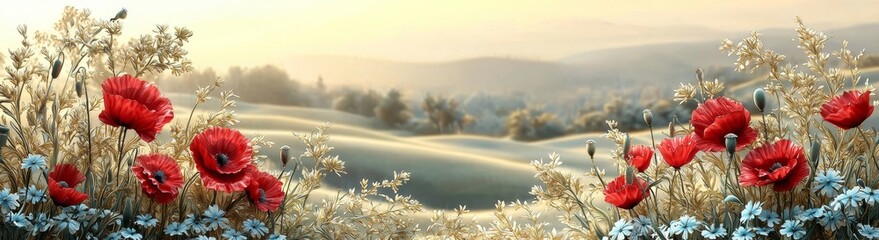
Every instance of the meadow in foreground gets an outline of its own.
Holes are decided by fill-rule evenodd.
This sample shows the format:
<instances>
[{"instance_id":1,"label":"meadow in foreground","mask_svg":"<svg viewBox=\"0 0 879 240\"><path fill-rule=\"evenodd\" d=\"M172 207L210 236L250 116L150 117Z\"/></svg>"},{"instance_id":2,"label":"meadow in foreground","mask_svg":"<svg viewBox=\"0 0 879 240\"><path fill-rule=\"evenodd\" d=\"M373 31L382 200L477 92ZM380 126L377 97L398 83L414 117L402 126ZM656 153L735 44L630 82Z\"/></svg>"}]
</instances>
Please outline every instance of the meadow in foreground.
<instances>
[{"instance_id":1,"label":"meadow in foreground","mask_svg":"<svg viewBox=\"0 0 879 240\"><path fill-rule=\"evenodd\" d=\"M175 116L171 102L149 79L163 72L181 74L192 70L185 47L193 33L185 28L159 25L152 33L125 42L117 39L128 13L123 10L110 20L94 19L87 10L68 8L51 32L29 32L26 26L18 28L22 45L9 51L6 75L0 89L0 142L2 149L0 204L3 239L288 239L406 239L411 238L516 239L878 239L879 189L876 131L860 126L873 113L872 87L859 77L858 62L862 55L843 48L828 54L823 51L828 37L797 22L798 45L809 58L805 64L786 63L784 56L763 47L757 33L737 43L724 39L719 49L736 57L737 70L767 73L766 87L754 91L753 100L760 114L748 112L740 102L723 96L724 83L704 80L700 69L694 83L683 83L675 92L675 102L699 102L688 123L669 122L667 136L653 133L654 123L650 109L643 112L643 121L651 128L652 145L632 145L628 134L618 130L616 121L609 121L606 137L617 145L612 149L598 149L593 141L584 139L589 156L598 151L610 151L619 169L606 170L594 166L586 177L564 171L558 154L531 163L541 184L530 189L535 201L498 202L492 222L481 223L471 219L465 206L450 212L436 210L429 225L418 225L412 217L424 211L419 202L396 191L411 178L408 172L395 173L391 180L363 180L359 188L338 192L333 198L313 199L327 174L345 175L345 163L331 151L325 124L310 133L295 134L306 148L301 155L284 146L279 153L264 153L259 150L274 143L262 137L248 138L235 129L235 93L217 90L224 80L196 89L196 103L188 116ZM205 114L195 114L199 104L216 100L219 108ZM278 154L282 169L269 172L266 154ZM551 223L540 219L541 214L558 214ZM606 179L605 171L617 172L617 177ZM767 109L767 102L775 102L779 108Z\"/></svg>"}]
</instances>

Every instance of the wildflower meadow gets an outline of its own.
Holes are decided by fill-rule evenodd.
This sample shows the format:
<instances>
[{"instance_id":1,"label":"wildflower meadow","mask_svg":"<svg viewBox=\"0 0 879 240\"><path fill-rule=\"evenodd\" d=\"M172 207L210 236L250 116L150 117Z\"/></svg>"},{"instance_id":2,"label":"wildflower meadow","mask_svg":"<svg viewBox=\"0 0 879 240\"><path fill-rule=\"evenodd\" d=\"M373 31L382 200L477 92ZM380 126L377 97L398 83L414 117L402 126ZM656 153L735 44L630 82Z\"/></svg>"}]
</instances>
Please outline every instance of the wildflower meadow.
<instances>
[{"instance_id":1,"label":"wildflower meadow","mask_svg":"<svg viewBox=\"0 0 879 240\"><path fill-rule=\"evenodd\" d=\"M863 53L849 50L844 41L841 49L825 49L825 43L833 39L796 19L796 46L808 57L806 62L788 62L786 56L764 47L758 32L740 41L722 40L717 54L732 55L736 70L765 76L749 100L726 97L724 82L706 80L700 68L692 81L684 82L674 91L674 102L698 104L689 116L655 124L651 109L644 109L638 120L647 125L651 144L634 145L629 133L619 130L616 119L607 119L605 137L615 143L613 148L598 147L594 139L582 139L582 149L591 159L564 159L568 162L590 162L586 175L567 172L559 155L548 152L548 158L530 162L539 184L527 190L534 199L497 203L490 221L475 221L465 205L452 210L427 210L413 197L399 193L412 174L392 168L392 179L363 179L358 187L340 191L332 197L314 194L328 175L346 177L345 161L333 153L327 124L295 135L303 148L281 147L278 153L263 150L276 143L262 136L248 138L237 129L236 96L233 90L219 90L225 83L223 78L191 90L195 97L188 115L175 114L173 103L153 82L163 74L179 75L193 70L186 47L194 33L187 28L157 25L153 31L132 39L119 39L126 21L149 21L130 16L124 9L111 18L94 17L89 10L68 7L53 29L33 30L22 24L17 30L22 44L9 47L0 94L0 143L2 147L0 162L0 239L11 239L585 239L879 239L879 160L877 130L865 126L877 103L870 99L874 90L858 68ZM602 169L595 162L595 152L611 153L617 169ZM758 111L749 111L742 102L751 100ZM269 154L281 162L270 163Z\"/></svg>"}]
</instances>

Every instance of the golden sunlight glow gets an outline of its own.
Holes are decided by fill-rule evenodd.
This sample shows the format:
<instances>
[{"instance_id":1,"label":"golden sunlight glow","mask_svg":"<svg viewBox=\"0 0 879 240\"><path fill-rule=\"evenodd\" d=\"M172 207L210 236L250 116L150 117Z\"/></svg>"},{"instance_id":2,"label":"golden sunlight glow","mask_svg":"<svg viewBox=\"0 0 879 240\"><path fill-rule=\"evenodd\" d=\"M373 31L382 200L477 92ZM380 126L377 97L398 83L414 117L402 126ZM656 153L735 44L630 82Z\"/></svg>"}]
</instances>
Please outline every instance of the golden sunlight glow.
<instances>
[{"instance_id":1,"label":"golden sunlight glow","mask_svg":"<svg viewBox=\"0 0 879 240\"><path fill-rule=\"evenodd\" d=\"M191 47L191 57L197 68L207 67L224 68L231 65L284 64L290 57L312 55L338 55L406 61L443 61L486 56L505 56L534 59L554 59L582 51L657 42L716 39L734 33L770 28L793 26L793 16L802 15L811 25L820 28L839 27L876 22L872 11L878 7L877 2L839 1L828 3L821 1L702 1L688 0L666 1L535 1L519 0L449 1L395 0L360 1L325 0L321 1L198 1L161 0L132 2L106 1L23 1L10 8L0 9L0 29L6 29L0 40L5 48L19 41L13 31L18 24L29 23L36 29L47 29L66 4L91 9L94 15L111 17L119 8L126 7L130 13L125 32L144 32L153 27L147 23L157 22L190 27L195 33ZM149 21L133 21L137 18L149 18Z\"/></svg>"}]
</instances>

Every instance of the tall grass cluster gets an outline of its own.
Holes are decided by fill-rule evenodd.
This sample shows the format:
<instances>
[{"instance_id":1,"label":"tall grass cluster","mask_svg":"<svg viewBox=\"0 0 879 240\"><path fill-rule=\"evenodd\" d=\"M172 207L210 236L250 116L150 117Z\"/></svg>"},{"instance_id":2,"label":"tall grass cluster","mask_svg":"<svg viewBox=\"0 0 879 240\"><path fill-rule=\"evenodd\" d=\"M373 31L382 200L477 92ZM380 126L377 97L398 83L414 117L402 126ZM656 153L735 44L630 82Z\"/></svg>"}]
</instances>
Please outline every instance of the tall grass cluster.
<instances>
[{"instance_id":1,"label":"tall grass cluster","mask_svg":"<svg viewBox=\"0 0 879 240\"><path fill-rule=\"evenodd\" d=\"M767 72L766 87L755 90L752 101L758 112L751 112L740 102L723 96L724 82L706 81L702 70L697 71L695 81L679 85L673 101L698 105L689 117L677 119L646 110L618 117L635 118L649 128L653 144L632 146L629 134L620 130L618 121L608 120L606 137L617 144L614 149L597 149L593 141L585 141L584 148L591 158L598 151L610 152L619 169L588 169L586 176L567 172L558 154L532 162L539 185L529 189L534 201L498 202L490 222L478 222L465 207L427 212L418 201L397 192L411 177L408 172L396 172L391 180L362 180L360 186L325 198L315 193L326 176L346 174L345 162L332 152L326 124L309 133L295 133L305 149L282 147L280 153L266 153L259 150L276 144L260 136L247 138L234 128L238 121L234 110L238 96L232 91L217 90L226 84L222 78L194 90L196 99L187 115L177 116L171 103L147 78L166 72L179 75L193 70L185 49L194 32L182 27L156 26L154 31L129 40L120 39L123 23L132 20L125 9L109 19L92 17L91 12L68 7L52 31L30 31L25 25L18 28L22 44L10 50L0 91L2 161L0 165L0 235L4 239L385 239L767 239L879 239L879 187L876 131L860 125L873 114L872 87L858 75L861 55L844 47L828 52L823 47L830 38L797 22L797 45L809 57L806 63L788 63L784 55L763 47L757 32L739 42L724 39L719 50L734 56L736 70ZM456 115L453 100L434 99L425 103L434 125L443 131L462 127L466 117ZM512 120L523 138L535 135L553 116L522 110ZM399 124L409 119L399 93L390 93L377 113L389 122ZM282 169L268 170L267 154L279 154ZM195 110L208 101L219 102L219 108L198 115ZM828 66L829 58L837 58L843 66ZM775 102L778 108L767 109L767 102ZM541 215L557 215L548 221Z\"/></svg>"}]
</instances>

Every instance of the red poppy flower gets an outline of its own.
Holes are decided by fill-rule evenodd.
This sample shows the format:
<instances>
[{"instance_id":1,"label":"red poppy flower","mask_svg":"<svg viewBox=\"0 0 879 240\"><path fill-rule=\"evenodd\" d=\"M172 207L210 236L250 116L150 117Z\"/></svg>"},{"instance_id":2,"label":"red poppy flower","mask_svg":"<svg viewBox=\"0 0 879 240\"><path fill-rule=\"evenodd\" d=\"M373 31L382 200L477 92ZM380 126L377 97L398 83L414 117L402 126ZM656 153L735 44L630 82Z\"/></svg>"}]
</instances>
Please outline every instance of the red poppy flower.
<instances>
[{"instance_id":1,"label":"red poppy flower","mask_svg":"<svg viewBox=\"0 0 879 240\"><path fill-rule=\"evenodd\" d=\"M648 186L647 182L635 176L632 184L627 184L626 180L626 176L622 175L607 184L607 186L604 191L605 199L606 202L623 209L631 209L638 205L642 200L649 196Z\"/></svg>"},{"instance_id":2,"label":"red poppy flower","mask_svg":"<svg viewBox=\"0 0 879 240\"><path fill-rule=\"evenodd\" d=\"M870 90L863 93L856 90L844 92L842 95L834 97L828 102L822 105L820 113L824 119L826 121L842 129L850 129L858 126L872 114L874 107L870 102Z\"/></svg>"},{"instance_id":3,"label":"red poppy flower","mask_svg":"<svg viewBox=\"0 0 879 240\"><path fill-rule=\"evenodd\" d=\"M676 169L678 169L692 161L699 150L697 146L696 138L692 133L687 135L669 139L665 139L660 143L659 150L662 155L665 162Z\"/></svg>"},{"instance_id":4,"label":"red poppy flower","mask_svg":"<svg viewBox=\"0 0 879 240\"><path fill-rule=\"evenodd\" d=\"M636 168L639 172L643 172L649 167L651 159L653 156L653 151L650 147L642 145L638 145L630 148L626 157L627 163L632 166Z\"/></svg>"},{"instance_id":5,"label":"red poppy flower","mask_svg":"<svg viewBox=\"0 0 879 240\"><path fill-rule=\"evenodd\" d=\"M125 75L120 77L113 77L106 80L102 83L104 103L104 110L100 113L99 117L102 122L108 125L116 127L122 127L133 130L139 135L141 139L147 142L153 141L164 125L168 123L172 120L174 115L171 103L169 99L161 95L157 87L142 80L133 77L129 75Z\"/></svg>"},{"instance_id":6,"label":"red poppy flower","mask_svg":"<svg viewBox=\"0 0 879 240\"><path fill-rule=\"evenodd\" d=\"M238 131L232 129L219 127L206 130L195 137L190 145L190 149L192 153L193 159L203 181L205 187L209 189L226 192L242 191L250 181L251 177L251 171L255 171L255 168L251 161L252 155L252 146L248 139Z\"/></svg>"},{"instance_id":7,"label":"red poppy flower","mask_svg":"<svg viewBox=\"0 0 879 240\"><path fill-rule=\"evenodd\" d=\"M256 206L259 210L268 212L276 210L281 204L284 198L285 193L282 190L282 182L270 174L262 172L254 172L251 180L245 190L251 203Z\"/></svg>"},{"instance_id":8,"label":"red poppy flower","mask_svg":"<svg viewBox=\"0 0 879 240\"><path fill-rule=\"evenodd\" d=\"M136 165L130 167L141 184L143 193L148 197L160 204L166 204L172 202L178 195L178 190L183 184L183 177L176 161L170 157L159 154L154 154L137 157Z\"/></svg>"},{"instance_id":9,"label":"red poppy flower","mask_svg":"<svg viewBox=\"0 0 879 240\"><path fill-rule=\"evenodd\" d=\"M58 164L48 176L48 192L55 205L65 207L80 204L88 198L89 196L74 189L77 185L85 181L85 176L72 164Z\"/></svg>"},{"instance_id":10,"label":"red poppy flower","mask_svg":"<svg viewBox=\"0 0 879 240\"><path fill-rule=\"evenodd\" d=\"M803 148L786 139L783 139L775 143L762 146L749 152L743 160L739 180L740 185L745 186L765 186L773 183L773 190L778 192L789 191L810 174L810 167L806 161Z\"/></svg>"},{"instance_id":11,"label":"red poppy flower","mask_svg":"<svg viewBox=\"0 0 879 240\"><path fill-rule=\"evenodd\" d=\"M726 150L725 139L726 134L734 133L737 137L737 150L741 149L753 142L757 138L757 133L754 129L750 127L750 115L749 111L745 109L741 103L725 97L721 97L714 99L709 99L695 109L692 114L691 125L693 126L699 148L704 151L717 152Z\"/></svg>"}]
</instances>

